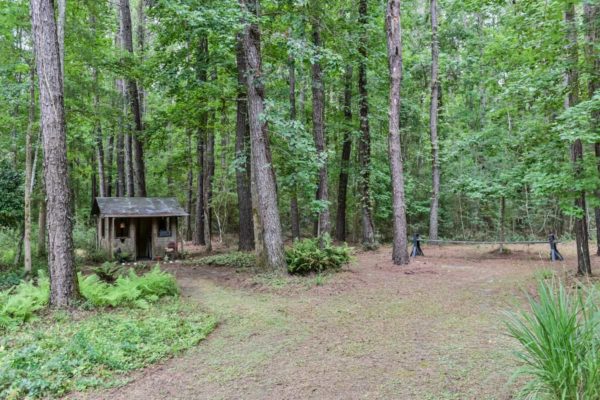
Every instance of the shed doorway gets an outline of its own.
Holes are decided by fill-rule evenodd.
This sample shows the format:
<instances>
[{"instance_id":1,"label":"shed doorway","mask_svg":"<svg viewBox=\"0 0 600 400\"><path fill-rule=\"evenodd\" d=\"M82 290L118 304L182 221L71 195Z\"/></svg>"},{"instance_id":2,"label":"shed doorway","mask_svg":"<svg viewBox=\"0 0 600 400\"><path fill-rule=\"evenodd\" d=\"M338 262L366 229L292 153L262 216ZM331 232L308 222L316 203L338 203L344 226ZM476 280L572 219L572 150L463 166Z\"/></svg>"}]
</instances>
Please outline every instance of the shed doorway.
<instances>
[{"instance_id":1,"label":"shed doorway","mask_svg":"<svg viewBox=\"0 0 600 400\"><path fill-rule=\"evenodd\" d=\"M136 235L136 257L138 260L142 259L152 259L152 219L146 218L137 218Z\"/></svg>"}]
</instances>

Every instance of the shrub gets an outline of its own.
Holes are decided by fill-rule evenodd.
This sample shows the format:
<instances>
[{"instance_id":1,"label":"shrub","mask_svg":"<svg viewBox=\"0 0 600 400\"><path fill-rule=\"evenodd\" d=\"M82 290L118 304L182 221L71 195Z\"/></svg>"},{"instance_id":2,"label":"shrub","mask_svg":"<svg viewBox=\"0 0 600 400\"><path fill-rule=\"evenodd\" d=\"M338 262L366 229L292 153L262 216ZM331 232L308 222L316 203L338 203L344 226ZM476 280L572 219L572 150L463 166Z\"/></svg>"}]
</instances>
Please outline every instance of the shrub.
<instances>
[{"instance_id":1,"label":"shrub","mask_svg":"<svg viewBox=\"0 0 600 400\"><path fill-rule=\"evenodd\" d=\"M101 266L97 267L93 270L95 275L97 275L100 280L106 283L113 284L123 272L121 266L113 262L104 262Z\"/></svg>"},{"instance_id":2,"label":"shrub","mask_svg":"<svg viewBox=\"0 0 600 400\"><path fill-rule=\"evenodd\" d=\"M541 398L567 400L592 399L600 399L600 308L598 304L598 290L591 290L585 293L570 293L560 284L541 282L538 287L539 299L529 298L530 311L517 314L509 314L507 325L509 334L520 343L521 348L516 354L522 365L516 374L529 378L528 384L522 389L521 396L528 398Z\"/></svg>"},{"instance_id":3,"label":"shrub","mask_svg":"<svg viewBox=\"0 0 600 400\"><path fill-rule=\"evenodd\" d=\"M344 265L350 262L351 258L351 249L347 245L341 246L334 246L329 236L323 238L307 239L296 241L292 247L286 251L286 258L288 265L288 272L291 274L298 274L302 275L312 273L318 273L329 270L338 270Z\"/></svg>"},{"instance_id":4,"label":"shrub","mask_svg":"<svg viewBox=\"0 0 600 400\"><path fill-rule=\"evenodd\" d=\"M177 294L178 290L175 278L171 275L160 270L158 266L142 276L137 276L132 269L127 276L118 277L114 285L103 282L96 274L83 278L80 274L79 278L80 284L80 289L83 296L91 305L100 307L109 306L113 307L122 306L147 307L149 302L153 302L164 296L173 296Z\"/></svg>"},{"instance_id":5,"label":"shrub","mask_svg":"<svg viewBox=\"0 0 600 400\"><path fill-rule=\"evenodd\" d=\"M5 290L14 286L18 285L21 281L22 277L22 273L14 269L4 271L0 271L0 290Z\"/></svg>"},{"instance_id":6,"label":"shrub","mask_svg":"<svg viewBox=\"0 0 600 400\"><path fill-rule=\"evenodd\" d=\"M231 253L215 255L213 256L203 257L199 259L191 261L195 264L211 265L220 266L224 266L238 268L253 268L256 264L256 258L253 253L237 252L231 252Z\"/></svg>"},{"instance_id":7,"label":"shrub","mask_svg":"<svg viewBox=\"0 0 600 400\"><path fill-rule=\"evenodd\" d=\"M81 313L75 319L66 314L56 313L37 323L30 324L0 337L0 399L18 399L53 398L62 396L71 391L107 385L114 385L118 382L116 374L141 368L196 345L216 327L216 320L193 305L174 300L166 300L149 309L123 309L110 313L100 313L81 319Z\"/></svg>"},{"instance_id":8,"label":"shrub","mask_svg":"<svg viewBox=\"0 0 600 400\"><path fill-rule=\"evenodd\" d=\"M27 321L32 318L35 312L43 308L48 304L49 298L49 280L43 271L39 271L38 286L32 282L22 281L19 285L7 290L0 292L0 326L5 328L12 325Z\"/></svg>"}]
</instances>

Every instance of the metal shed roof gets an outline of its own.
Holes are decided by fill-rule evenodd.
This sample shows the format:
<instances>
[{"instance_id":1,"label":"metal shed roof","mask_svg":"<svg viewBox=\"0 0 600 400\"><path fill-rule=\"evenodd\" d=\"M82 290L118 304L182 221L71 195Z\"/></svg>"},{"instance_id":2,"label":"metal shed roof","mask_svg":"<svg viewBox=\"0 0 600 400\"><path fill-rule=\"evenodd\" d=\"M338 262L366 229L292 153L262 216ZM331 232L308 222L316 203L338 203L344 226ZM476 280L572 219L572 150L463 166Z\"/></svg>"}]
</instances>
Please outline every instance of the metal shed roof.
<instances>
[{"instance_id":1,"label":"metal shed roof","mask_svg":"<svg viewBox=\"0 0 600 400\"><path fill-rule=\"evenodd\" d=\"M99 197L95 199L92 211L92 215L98 215L104 217L159 217L182 216L189 216L175 198L159 198L137 197Z\"/></svg>"}]
</instances>

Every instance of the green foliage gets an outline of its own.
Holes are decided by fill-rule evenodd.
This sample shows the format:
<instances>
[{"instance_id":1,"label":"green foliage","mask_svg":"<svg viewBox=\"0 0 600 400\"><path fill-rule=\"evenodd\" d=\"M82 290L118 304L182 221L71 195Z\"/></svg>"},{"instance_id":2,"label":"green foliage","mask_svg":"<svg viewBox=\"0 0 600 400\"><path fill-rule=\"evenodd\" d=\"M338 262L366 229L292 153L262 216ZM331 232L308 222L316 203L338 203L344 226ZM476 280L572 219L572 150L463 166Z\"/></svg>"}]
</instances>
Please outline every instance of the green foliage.
<instances>
[{"instance_id":1,"label":"green foliage","mask_svg":"<svg viewBox=\"0 0 600 400\"><path fill-rule=\"evenodd\" d=\"M23 218L23 175L17 171L6 161L0 160L0 227L14 227L20 224Z\"/></svg>"},{"instance_id":2,"label":"green foliage","mask_svg":"<svg viewBox=\"0 0 600 400\"><path fill-rule=\"evenodd\" d=\"M157 301L160 297L167 296L174 296L178 294L178 288L174 277L168 273L164 272L157 266L149 272L141 276L136 275L134 271L130 270L128 275L124 276L118 277L113 285L103 282L98 275L91 275L85 278L80 275L80 291L84 298L92 305L98 307L112 306L111 307L123 306L144 308L148 307L148 303Z\"/></svg>"},{"instance_id":3,"label":"green foliage","mask_svg":"<svg viewBox=\"0 0 600 400\"><path fill-rule=\"evenodd\" d=\"M526 377L529 381L520 394L525 398L538 398L562 400L600 399L600 298L597 290L592 289L584 293L571 293L561 284L541 282L538 287L538 299L529 298L529 311L509 315L507 324L509 334L520 343L521 348L516 354L522 366L518 371L517 375Z\"/></svg>"},{"instance_id":4,"label":"green foliage","mask_svg":"<svg viewBox=\"0 0 600 400\"><path fill-rule=\"evenodd\" d=\"M330 270L335 271L340 269L343 265L348 264L351 260L351 248L344 244L343 246L335 246L329 237L308 239L296 241L292 247L286 251L286 258L288 265L288 273L303 275L311 273L319 273Z\"/></svg>"},{"instance_id":5,"label":"green foliage","mask_svg":"<svg viewBox=\"0 0 600 400\"><path fill-rule=\"evenodd\" d=\"M30 320L36 312L46 307L48 303L50 290L48 277L40 270L37 285L33 282L25 281L10 289L0 292L0 328L4 328Z\"/></svg>"},{"instance_id":6,"label":"green foliage","mask_svg":"<svg viewBox=\"0 0 600 400\"><path fill-rule=\"evenodd\" d=\"M150 303L155 302L160 298L166 296L176 296L179 292L174 276L160 270L158 266L142 276L137 276L134 271L130 270L128 275L117 278L114 284L109 284L101 280L97 274L84 277L79 273L79 286L82 295L89 305L96 307L129 307L148 308ZM36 313L47 306L49 299L49 279L41 269L36 283L25 281L14 287L0 292L0 328L6 328L17 325L30 320Z\"/></svg>"},{"instance_id":7,"label":"green foliage","mask_svg":"<svg viewBox=\"0 0 600 400\"><path fill-rule=\"evenodd\" d=\"M177 298L163 301L148 309L124 309L116 312L92 314L83 319L57 313L39 322L27 325L0 337L0 399L30 399L62 396L70 391L118 384L115 374L141 368L194 346L208 335L216 327L216 320L190 304L182 303Z\"/></svg>"},{"instance_id":8,"label":"green foliage","mask_svg":"<svg viewBox=\"0 0 600 400\"><path fill-rule=\"evenodd\" d=\"M99 279L103 282L111 284L115 282L122 273L123 271L120 265L114 262L105 262L100 266L93 270L95 275L97 275Z\"/></svg>"},{"instance_id":9,"label":"green foliage","mask_svg":"<svg viewBox=\"0 0 600 400\"><path fill-rule=\"evenodd\" d=\"M196 260L189 261L194 264L198 264L230 267L237 268L253 268L256 264L256 258L253 253L239 252L232 252L230 253L222 254L200 258Z\"/></svg>"},{"instance_id":10,"label":"green foliage","mask_svg":"<svg viewBox=\"0 0 600 400\"><path fill-rule=\"evenodd\" d=\"M0 291L4 290L17 285L21 282L22 274L14 269L9 269L5 271L0 271Z\"/></svg>"}]
</instances>

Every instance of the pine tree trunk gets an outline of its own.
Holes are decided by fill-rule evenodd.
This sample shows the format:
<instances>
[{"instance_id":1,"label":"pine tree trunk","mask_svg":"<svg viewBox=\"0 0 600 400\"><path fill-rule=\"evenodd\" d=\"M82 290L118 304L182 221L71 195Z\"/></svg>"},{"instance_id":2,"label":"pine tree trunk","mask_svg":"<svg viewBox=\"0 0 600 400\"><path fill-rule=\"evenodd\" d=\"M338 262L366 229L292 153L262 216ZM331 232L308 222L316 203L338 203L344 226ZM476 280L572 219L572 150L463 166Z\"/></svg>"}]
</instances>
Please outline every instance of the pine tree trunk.
<instances>
[{"instance_id":1,"label":"pine tree trunk","mask_svg":"<svg viewBox=\"0 0 600 400\"><path fill-rule=\"evenodd\" d=\"M196 199L195 218L193 242L194 245L206 245L205 230L205 222L204 183L204 161L205 147L208 128L208 114L205 109L201 109L200 116L199 127L197 131L197 184ZM198 52L197 69L197 77L200 84L207 82L208 78L208 73L207 71L209 58L208 49L208 41L206 37L200 39Z\"/></svg>"},{"instance_id":2,"label":"pine tree trunk","mask_svg":"<svg viewBox=\"0 0 600 400\"><path fill-rule=\"evenodd\" d=\"M267 123L261 117L264 113L264 88L261 75L260 31L257 23L244 21L245 25L243 36L244 52L246 57L248 71L247 75L248 113L251 141L252 170L254 174L254 183L256 191L258 213L262 224L262 229L265 260L265 267L275 271L286 272L286 264L280 219L277 202L277 191L274 171L271 160L268 142L268 130ZM259 10L259 0L239 0L243 12L248 12L258 16Z\"/></svg>"},{"instance_id":3,"label":"pine tree trunk","mask_svg":"<svg viewBox=\"0 0 600 400\"><path fill-rule=\"evenodd\" d=\"M407 228L402 154L400 140L400 123L399 118L401 102L402 56L400 0L389 0L386 11L387 48L390 77L389 112L389 155L393 195L393 262L397 265L409 264L409 259L407 245Z\"/></svg>"},{"instance_id":4,"label":"pine tree trunk","mask_svg":"<svg viewBox=\"0 0 600 400\"><path fill-rule=\"evenodd\" d=\"M32 138L35 121L35 67L32 62L30 69L30 89L29 110L28 115L29 117L26 135L25 153L25 177L24 200L24 234L23 238L24 250L24 271L28 276L32 271L31 228L31 215L32 211L31 202L33 186L33 178L35 173L33 165L33 159Z\"/></svg>"},{"instance_id":5,"label":"pine tree trunk","mask_svg":"<svg viewBox=\"0 0 600 400\"><path fill-rule=\"evenodd\" d=\"M432 36L431 51L432 57L431 80L430 126L430 131L432 151L432 194L430 212L429 239L438 240L438 223L440 188L440 165L439 152L438 129L439 91L440 91L439 76L439 67L438 63L439 55L438 28L437 5L437 0L431 0L431 18Z\"/></svg>"},{"instance_id":6,"label":"pine tree trunk","mask_svg":"<svg viewBox=\"0 0 600 400\"><path fill-rule=\"evenodd\" d=\"M143 133L142 117L142 113L137 82L132 78L127 78L127 87L128 97L133 118L133 131L131 136L132 162L133 168L134 192L133 196L146 197L145 169L143 145L141 137ZM133 45L131 19L129 0L120 0L121 16L121 25L122 43L123 49L133 55Z\"/></svg>"},{"instance_id":7,"label":"pine tree trunk","mask_svg":"<svg viewBox=\"0 0 600 400\"><path fill-rule=\"evenodd\" d=\"M300 238L300 221L299 208L298 204L296 183L294 182L292 185L290 196L290 222L292 235L292 239L296 240ZM296 96L296 75L295 70L296 70L294 57L290 53L288 66L289 70L289 91L290 113L290 120L294 123L297 119Z\"/></svg>"},{"instance_id":8,"label":"pine tree trunk","mask_svg":"<svg viewBox=\"0 0 600 400\"><path fill-rule=\"evenodd\" d=\"M600 3L593 4L592 0L587 0L584 4L584 16L586 31L586 62L588 71L590 76L588 82L588 95L590 100L600 88L600 45L599 41L600 33ZM600 207L596 206L594 210L596 230L596 254L600 257ZM598 172L600 176L600 142L596 142L594 146ZM600 111L595 111L592 116L597 126L600 125ZM595 196L600 200L600 190L596 190Z\"/></svg>"},{"instance_id":9,"label":"pine tree trunk","mask_svg":"<svg viewBox=\"0 0 600 400\"><path fill-rule=\"evenodd\" d=\"M99 197L106 197L106 184L104 158L104 147L102 135L102 129L100 119L100 103L98 83L98 73L96 68L92 68L92 78L94 86L94 102L95 124L94 128L96 144L96 155L98 179L98 184L99 188L98 193ZM92 20L91 24L94 25L95 21Z\"/></svg>"},{"instance_id":10,"label":"pine tree trunk","mask_svg":"<svg viewBox=\"0 0 600 400\"><path fill-rule=\"evenodd\" d=\"M376 249L376 245L374 225L372 213L373 207L370 191L371 147L371 143L369 119L369 105L367 83L367 60L368 54L367 50L368 36L367 28L368 22L368 17L367 0L360 0L359 7L359 19L362 29L362 36L359 42L359 78L358 82L359 96L360 129L361 135L358 144L358 151L360 170L359 182L361 213L362 231L362 243L364 248L369 249Z\"/></svg>"},{"instance_id":11,"label":"pine tree trunk","mask_svg":"<svg viewBox=\"0 0 600 400\"><path fill-rule=\"evenodd\" d=\"M194 176L193 167L193 151L192 146L191 131L188 131L188 172L187 183L186 206L186 211L189 215L185 217L186 227L186 241L192 241L192 218L193 196L193 185L194 181L193 174Z\"/></svg>"},{"instance_id":12,"label":"pine tree trunk","mask_svg":"<svg viewBox=\"0 0 600 400\"><path fill-rule=\"evenodd\" d=\"M126 192L126 197L134 197L135 195L133 164L132 141L132 135L126 131L124 139L125 140L124 151L125 176Z\"/></svg>"},{"instance_id":13,"label":"pine tree trunk","mask_svg":"<svg viewBox=\"0 0 600 400\"><path fill-rule=\"evenodd\" d=\"M46 244L47 240L47 236L46 209L45 182L42 182L41 186L40 184L41 198L39 203L38 216L38 227L37 250L37 256L41 258L47 255L47 250ZM43 177L41 181L44 181Z\"/></svg>"},{"instance_id":14,"label":"pine tree trunk","mask_svg":"<svg viewBox=\"0 0 600 400\"><path fill-rule=\"evenodd\" d=\"M31 0L31 13L37 69L40 84L39 91L41 114L41 127L43 139L45 174L45 183L47 199L47 222L49 233L49 250L48 259L50 282L50 305L56 307L69 307L79 298L79 293L73 253L71 201L67 160L66 132L64 110L64 102L59 45L56 23L54 15L53 0Z\"/></svg>"},{"instance_id":15,"label":"pine tree trunk","mask_svg":"<svg viewBox=\"0 0 600 400\"><path fill-rule=\"evenodd\" d=\"M207 137L205 149L206 153L204 159L205 164L204 169L204 237L206 244L206 252L212 252L212 226L211 222L212 212L212 193L213 179L215 167L214 152L215 135L214 128L216 116L214 110L211 113L211 125L207 132Z\"/></svg>"},{"instance_id":16,"label":"pine tree trunk","mask_svg":"<svg viewBox=\"0 0 600 400\"><path fill-rule=\"evenodd\" d=\"M569 108L575 106L579 101L578 46L577 39L578 41L577 25L575 11L575 6L572 1L566 7L564 16L567 29L567 62L566 81L568 93L565 99L565 108ZM576 239L578 266L577 275L591 275L591 267L589 251L589 243L585 191L580 191L575 200L575 206L579 211L580 216L575 216L574 231ZM581 179L583 170L583 146L580 139L576 139L571 146L571 159L573 166L576 180Z\"/></svg>"},{"instance_id":17,"label":"pine tree trunk","mask_svg":"<svg viewBox=\"0 0 600 400\"><path fill-rule=\"evenodd\" d=\"M243 45L243 36L239 34L237 40L236 54L238 74L237 104L236 135L235 153L236 155L236 178L238 202L239 226L239 242L238 246L240 251L248 251L254 249L254 227L252 215L251 172L250 145L250 135L248 123L247 95L245 86L245 82L247 71L246 62Z\"/></svg>"},{"instance_id":18,"label":"pine tree trunk","mask_svg":"<svg viewBox=\"0 0 600 400\"><path fill-rule=\"evenodd\" d=\"M342 149L339 178L335 234L336 240L342 242L346 240L346 225L347 193L349 174L349 166L352 142L351 136L352 114L352 82L353 70L350 64L346 66L344 89L344 100L343 104L345 124L346 124L343 134L342 145Z\"/></svg>"},{"instance_id":19,"label":"pine tree trunk","mask_svg":"<svg viewBox=\"0 0 600 400\"><path fill-rule=\"evenodd\" d=\"M322 162L319 171L318 187L316 199L322 203L323 208L318 215L317 228L317 237L330 233L330 218L328 198L327 150L326 152L324 117L324 88L322 68L320 61L317 60L312 63L312 83L313 105L313 129L315 145L318 159ZM313 23L313 30L312 34L314 47L318 52L322 44L320 22L318 16Z\"/></svg>"},{"instance_id":20,"label":"pine tree trunk","mask_svg":"<svg viewBox=\"0 0 600 400\"><path fill-rule=\"evenodd\" d=\"M105 168L106 176L106 193L107 197L113 197L113 189L114 185L113 178L113 166L114 144L114 136L112 132L110 133L108 140L107 155Z\"/></svg>"}]
</instances>

